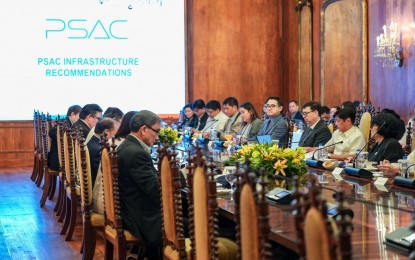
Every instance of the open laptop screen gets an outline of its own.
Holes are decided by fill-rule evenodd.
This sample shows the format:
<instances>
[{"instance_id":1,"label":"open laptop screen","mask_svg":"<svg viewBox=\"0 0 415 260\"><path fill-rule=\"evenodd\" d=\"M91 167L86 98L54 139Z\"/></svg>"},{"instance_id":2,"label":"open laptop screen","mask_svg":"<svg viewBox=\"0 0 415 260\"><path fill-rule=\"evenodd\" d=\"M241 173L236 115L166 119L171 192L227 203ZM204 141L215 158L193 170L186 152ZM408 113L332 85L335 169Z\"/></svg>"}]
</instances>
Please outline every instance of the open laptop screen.
<instances>
[{"instance_id":1,"label":"open laptop screen","mask_svg":"<svg viewBox=\"0 0 415 260\"><path fill-rule=\"evenodd\" d=\"M271 144L272 142L271 136L269 135L262 135L260 136L256 136L258 143L262 144L265 143Z\"/></svg>"}]
</instances>

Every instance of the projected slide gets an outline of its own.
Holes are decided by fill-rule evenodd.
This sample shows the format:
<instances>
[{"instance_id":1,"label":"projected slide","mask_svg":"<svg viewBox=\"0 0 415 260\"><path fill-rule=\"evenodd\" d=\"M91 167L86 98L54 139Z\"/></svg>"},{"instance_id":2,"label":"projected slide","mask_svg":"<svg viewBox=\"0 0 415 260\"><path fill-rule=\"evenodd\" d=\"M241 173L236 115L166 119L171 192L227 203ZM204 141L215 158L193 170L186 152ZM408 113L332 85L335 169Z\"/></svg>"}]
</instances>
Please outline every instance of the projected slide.
<instances>
[{"instance_id":1,"label":"projected slide","mask_svg":"<svg viewBox=\"0 0 415 260\"><path fill-rule=\"evenodd\" d=\"M98 103L104 111L108 106L116 106L124 111L148 109L156 113L178 113L185 103L185 69L184 2L179 0L138 0L134 1L116 0L53 0L23 1L3 0L0 4L0 56L1 60L0 77L1 96L0 107L0 120L25 120L32 119L34 109L53 114L65 115L68 107L74 104L84 105L88 103Z\"/></svg>"}]
</instances>

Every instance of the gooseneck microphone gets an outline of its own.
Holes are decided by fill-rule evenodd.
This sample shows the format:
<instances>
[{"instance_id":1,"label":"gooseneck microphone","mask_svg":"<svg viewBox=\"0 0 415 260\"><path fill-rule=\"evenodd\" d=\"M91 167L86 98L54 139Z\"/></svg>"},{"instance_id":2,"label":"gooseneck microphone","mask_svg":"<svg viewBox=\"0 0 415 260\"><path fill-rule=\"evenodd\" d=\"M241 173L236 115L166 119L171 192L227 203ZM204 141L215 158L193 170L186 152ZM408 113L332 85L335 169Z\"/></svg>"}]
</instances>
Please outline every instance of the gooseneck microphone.
<instances>
[{"instance_id":1,"label":"gooseneck microphone","mask_svg":"<svg viewBox=\"0 0 415 260\"><path fill-rule=\"evenodd\" d=\"M356 166L356 161L361 152L364 150L374 137L379 131L386 123L386 121L384 121L374 134L370 137L368 141L360 150L356 155L353 160L353 168L357 167Z\"/></svg>"},{"instance_id":2,"label":"gooseneck microphone","mask_svg":"<svg viewBox=\"0 0 415 260\"><path fill-rule=\"evenodd\" d=\"M338 144L342 144L343 142L344 141L340 141L338 142L337 142L333 144L321 147L315 150L314 151L312 155L312 158L310 159L314 160L314 156L317 151L322 150L329 147L334 146Z\"/></svg>"}]
</instances>

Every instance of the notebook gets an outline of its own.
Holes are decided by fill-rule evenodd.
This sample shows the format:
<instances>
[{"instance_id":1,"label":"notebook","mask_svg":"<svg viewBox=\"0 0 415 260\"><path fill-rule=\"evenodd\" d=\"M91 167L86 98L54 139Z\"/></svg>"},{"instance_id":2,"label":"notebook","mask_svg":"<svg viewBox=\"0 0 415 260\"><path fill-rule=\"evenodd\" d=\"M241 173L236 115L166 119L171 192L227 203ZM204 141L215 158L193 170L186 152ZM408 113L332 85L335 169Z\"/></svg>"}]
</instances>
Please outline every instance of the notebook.
<instances>
[{"instance_id":1,"label":"notebook","mask_svg":"<svg viewBox=\"0 0 415 260\"><path fill-rule=\"evenodd\" d=\"M258 143L263 144L265 143L270 144L272 143L271 135L261 135L259 136L260 135L256 136Z\"/></svg>"}]
</instances>

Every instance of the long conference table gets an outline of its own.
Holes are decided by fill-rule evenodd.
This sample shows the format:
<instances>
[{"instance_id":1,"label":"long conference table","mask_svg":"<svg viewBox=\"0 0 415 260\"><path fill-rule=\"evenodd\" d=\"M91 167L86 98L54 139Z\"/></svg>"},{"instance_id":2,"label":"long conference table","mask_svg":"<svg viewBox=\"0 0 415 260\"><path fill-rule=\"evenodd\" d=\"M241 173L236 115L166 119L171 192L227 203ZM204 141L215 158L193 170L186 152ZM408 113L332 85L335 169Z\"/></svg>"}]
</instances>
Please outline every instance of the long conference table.
<instances>
[{"instance_id":1,"label":"long conference table","mask_svg":"<svg viewBox=\"0 0 415 260\"><path fill-rule=\"evenodd\" d=\"M406 254L393 248L384 245L385 235L402 226L408 226L412 220L412 213L414 209L415 190L398 187L392 185L392 179L390 179L390 183L384 186L375 186L373 180L363 179L341 174L342 180L334 178L331 171L327 171L313 168L309 168L310 173L316 174L327 183L320 183L322 194L327 201L331 203L335 203L334 195L336 190L339 186L344 190L346 199L354 213L353 221L352 244L353 259L408 259ZM291 205L269 204L269 218L271 230L270 239L276 243L298 253L297 242L296 244L297 237L292 209ZM220 208L220 214L232 220L234 216L234 204L230 200L230 196L219 196L217 200Z\"/></svg>"},{"instance_id":2,"label":"long conference table","mask_svg":"<svg viewBox=\"0 0 415 260\"><path fill-rule=\"evenodd\" d=\"M403 226L408 226L412 220L412 216L415 206L415 190L393 185L393 178L389 178L387 185L378 186L374 184L375 179L367 179L355 177L343 173L335 178L331 171L314 168L309 166L309 173L318 175L318 179L323 181L318 184L322 191L321 193L328 203L336 203L334 195L337 189L341 187L344 191L346 200L353 211L354 215L352 220L353 230L351 235L353 259L409 259L406 253L385 245L385 235ZM271 229L270 239L274 242L294 252L298 253L297 240L294 218L292 214L292 206L272 203L269 204L269 221ZM230 200L230 195L222 195L217 198L220 214L233 221L234 219L234 202ZM184 153L183 147L176 147ZM205 146L204 151L209 153Z\"/></svg>"}]
</instances>

